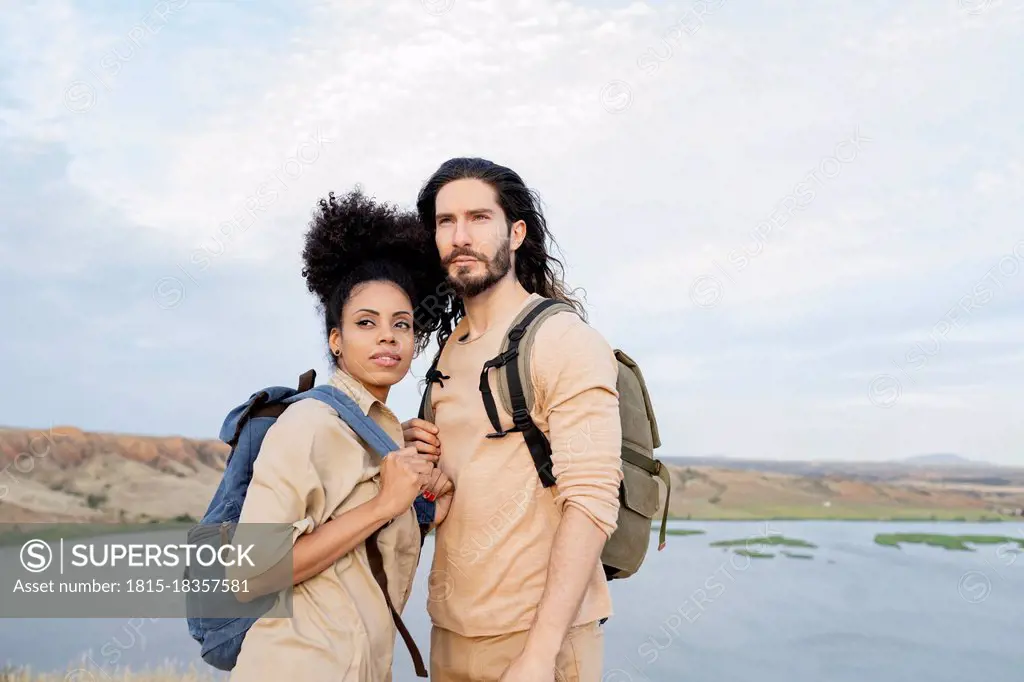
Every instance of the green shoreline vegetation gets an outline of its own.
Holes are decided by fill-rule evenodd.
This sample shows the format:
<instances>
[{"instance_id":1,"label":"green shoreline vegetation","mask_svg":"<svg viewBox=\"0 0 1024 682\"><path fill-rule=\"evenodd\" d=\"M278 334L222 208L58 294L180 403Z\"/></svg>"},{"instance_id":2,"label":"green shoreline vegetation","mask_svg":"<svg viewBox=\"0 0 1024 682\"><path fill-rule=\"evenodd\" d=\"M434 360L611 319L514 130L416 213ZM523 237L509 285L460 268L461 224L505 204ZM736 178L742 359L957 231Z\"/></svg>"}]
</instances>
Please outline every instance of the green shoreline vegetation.
<instances>
[{"instance_id":1,"label":"green shoreline vegetation","mask_svg":"<svg viewBox=\"0 0 1024 682\"><path fill-rule=\"evenodd\" d=\"M666 531L666 535L673 536L685 536L705 534L706 531L698 529L686 529L668 528ZM660 527L656 526L651 531L656 533L660 532Z\"/></svg>"},{"instance_id":2,"label":"green shoreline vegetation","mask_svg":"<svg viewBox=\"0 0 1024 682\"><path fill-rule=\"evenodd\" d=\"M731 548L736 555L752 558L775 558L775 554L761 550L767 547L780 547L810 549L816 549L818 545L802 540L779 535L760 536L730 540L712 541L709 546L727 550ZM667 529L666 535L686 536L704 534L705 530L693 529L676 529ZM780 553L784 556L791 558L808 560L814 558L812 554L795 552L784 549ZM660 527L654 526L651 533L660 533Z\"/></svg>"},{"instance_id":3,"label":"green shoreline vegetation","mask_svg":"<svg viewBox=\"0 0 1024 682\"><path fill-rule=\"evenodd\" d=\"M898 533L886 534L875 535L875 543L882 546L900 549L903 543L912 544L923 544L929 546L942 548L953 551L976 551L971 545L1018 545L1011 551L1018 552L1024 551L1024 536L1016 538L1007 536L987 535L956 535L917 533Z\"/></svg>"},{"instance_id":4,"label":"green shoreline vegetation","mask_svg":"<svg viewBox=\"0 0 1024 682\"><path fill-rule=\"evenodd\" d=\"M721 514L669 515L669 521L696 521L703 522L726 521L854 521L877 522L1021 522L1021 517L1002 516L971 510L905 510L889 508L846 508L835 506L824 513L821 507L775 507L759 509L723 509ZM12 523L0 524L0 546L11 545L35 538L53 540L91 537L119 533L187 529L199 521L187 515L182 515L171 519L151 519L147 522L126 523L114 521L103 523L76 522L64 523ZM704 530L668 528L666 535L681 536L703 534ZM656 533L660 527L656 523L652 529Z\"/></svg>"},{"instance_id":5,"label":"green shoreline vegetation","mask_svg":"<svg viewBox=\"0 0 1024 682\"><path fill-rule=\"evenodd\" d=\"M16 545L31 539L51 541L96 537L116 534L161 531L186 530L197 524L197 520L183 515L171 520L151 520L145 523L28 523L0 524L0 546ZM902 543L927 545L957 551L975 551L970 545L1017 545L1009 550L1015 553L1024 552L1024 535L1017 538L999 535L956 535L925 533L880 533L875 536L875 543L882 546L899 548ZM781 546L814 549L816 545L802 540L778 536L765 536L712 542L710 546L721 547ZM665 535L681 537L707 534L703 529L680 528L668 528ZM651 533L660 533L660 524L652 524ZM688 519L694 521L739 520L735 519ZM813 520L809 519L769 519L762 518L746 520ZM794 558L806 558L799 555L793 554ZM920 521L923 519L905 519L909 521ZM685 520L671 517L673 521ZM818 520L843 520L838 518Z\"/></svg>"},{"instance_id":6,"label":"green shoreline vegetation","mask_svg":"<svg viewBox=\"0 0 1024 682\"><path fill-rule=\"evenodd\" d=\"M751 547L765 548L770 547L780 547L816 549L818 545L802 540L779 535L772 535L711 542L710 547L733 548L736 555L754 558L774 558L776 554L752 549ZM782 549L781 554L790 558L813 559L813 555L790 552Z\"/></svg>"},{"instance_id":7,"label":"green shoreline vegetation","mask_svg":"<svg viewBox=\"0 0 1024 682\"><path fill-rule=\"evenodd\" d=\"M975 509L913 509L886 507L846 507L834 505L827 509L820 506L806 507L768 507L749 509L738 508L716 509L714 514L704 513L681 515L669 514L669 519L675 521L856 521L883 522L1020 522L1022 517L1003 515L994 512Z\"/></svg>"},{"instance_id":8,"label":"green shoreline vegetation","mask_svg":"<svg viewBox=\"0 0 1024 682\"><path fill-rule=\"evenodd\" d=\"M900 549L903 544L919 544L954 551L976 551L975 546L1000 546L1000 552L1016 554L1024 554L1024 531L1017 537L998 535L975 535L971 534L959 535L928 533L880 533L875 535L874 541L878 546ZM735 554L751 558L773 558L775 554L763 551L767 547L775 547L817 549L817 545L800 539L777 535L770 535L709 542L709 546L727 550L731 548ZM694 529L671 528L666 531L667 535L685 536L704 534L704 530ZM784 549L779 552L788 558L809 560L814 558L812 554L791 551ZM659 533L660 529L656 524L652 529L652 533Z\"/></svg>"},{"instance_id":9,"label":"green shoreline vegetation","mask_svg":"<svg viewBox=\"0 0 1024 682\"><path fill-rule=\"evenodd\" d=\"M0 546L18 545L32 539L55 542L61 540L91 538L117 534L167 531L176 530L186 531L197 523L191 520L186 521L180 516L178 520L160 521L154 520L147 523L36 523L6 524L7 527L0 531ZM0 677L0 682L4 679Z\"/></svg>"},{"instance_id":10,"label":"green shoreline vegetation","mask_svg":"<svg viewBox=\"0 0 1024 682\"><path fill-rule=\"evenodd\" d=\"M742 546L746 547L754 545L759 546L778 546L808 548L817 548L817 546L806 541L787 537L779 535L771 535L773 536L755 537L741 539L717 541L709 544L713 547L731 547Z\"/></svg>"}]
</instances>

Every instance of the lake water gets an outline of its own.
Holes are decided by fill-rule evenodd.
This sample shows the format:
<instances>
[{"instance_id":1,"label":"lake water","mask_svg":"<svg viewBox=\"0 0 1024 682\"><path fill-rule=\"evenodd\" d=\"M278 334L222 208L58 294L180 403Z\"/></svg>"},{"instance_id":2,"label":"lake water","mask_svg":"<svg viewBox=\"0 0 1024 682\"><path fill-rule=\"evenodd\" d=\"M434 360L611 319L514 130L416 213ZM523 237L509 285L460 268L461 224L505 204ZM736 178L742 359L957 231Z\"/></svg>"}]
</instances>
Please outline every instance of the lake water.
<instances>
[{"instance_id":1,"label":"lake water","mask_svg":"<svg viewBox=\"0 0 1024 682\"><path fill-rule=\"evenodd\" d=\"M673 526L706 530L706 535L668 537L668 548L656 553L656 537L642 572L630 580L612 583L616 614L606 625L605 682L757 680L761 682L902 682L909 679L942 682L993 679L1020 679L1024 665L1024 554L1011 553L1006 546L983 546L969 553L917 545L889 548L874 544L875 533L904 532L1005 535L1024 539L1024 524L824 522L686 522ZM109 673L175 661L186 664L199 658L182 620L116 619L0 619L0 664L31 665L35 669L62 670L91 649L94 663ZM816 543L810 560L785 557L750 559L708 544L712 541L779 534ZM426 658L429 642L429 623L425 611L425 590L433 539L429 539L405 620ZM395 682L416 681L401 639L396 642Z\"/></svg>"}]
</instances>

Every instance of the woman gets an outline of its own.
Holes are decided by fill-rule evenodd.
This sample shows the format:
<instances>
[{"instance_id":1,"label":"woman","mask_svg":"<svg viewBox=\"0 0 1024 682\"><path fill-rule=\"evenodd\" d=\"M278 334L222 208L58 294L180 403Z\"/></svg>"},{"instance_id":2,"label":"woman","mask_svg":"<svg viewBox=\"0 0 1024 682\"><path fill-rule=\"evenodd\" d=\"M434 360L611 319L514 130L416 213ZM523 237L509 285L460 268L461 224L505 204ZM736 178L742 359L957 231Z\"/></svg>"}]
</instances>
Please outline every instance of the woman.
<instances>
[{"instance_id":1,"label":"woman","mask_svg":"<svg viewBox=\"0 0 1024 682\"><path fill-rule=\"evenodd\" d=\"M292 617L261 617L247 633L230 679L238 681L287 679L364 682L390 681L397 626L372 571L366 545L368 538L379 548L392 604L399 614L407 601L418 564L422 535L412 503L419 494L436 499L435 525L443 520L451 501L452 484L434 465L438 456L417 453L414 447L401 448L382 459L364 445L329 406L312 398L292 404L268 431L256 462L239 523L286 523L292 525ZM424 349L438 323L419 314L421 300L438 289L444 279L432 237L414 215L377 203L357 191L320 201L305 238L303 275L310 291L319 298L334 372L330 382L350 396L398 445L404 441L400 422L386 405L389 389L408 373L413 356Z\"/></svg>"}]
</instances>

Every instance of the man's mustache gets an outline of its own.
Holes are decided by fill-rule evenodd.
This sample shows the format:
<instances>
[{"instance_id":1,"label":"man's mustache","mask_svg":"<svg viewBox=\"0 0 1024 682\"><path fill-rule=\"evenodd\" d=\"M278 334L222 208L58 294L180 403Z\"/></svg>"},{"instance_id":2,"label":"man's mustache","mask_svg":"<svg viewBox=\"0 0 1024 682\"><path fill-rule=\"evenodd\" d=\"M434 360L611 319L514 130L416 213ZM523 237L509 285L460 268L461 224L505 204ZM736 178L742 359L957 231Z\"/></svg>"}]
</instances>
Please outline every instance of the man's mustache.
<instances>
[{"instance_id":1,"label":"man's mustache","mask_svg":"<svg viewBox=\"0 0 1024 682\"><path fill-rule=\"evenodd\" d=\"M446 266L450 265L455 259L462 257L471 257L486 263L487 259L484 255L465 248L461 248L459 249L455 249L443 260L442 264Z\"/></svg>"}]
</instances>

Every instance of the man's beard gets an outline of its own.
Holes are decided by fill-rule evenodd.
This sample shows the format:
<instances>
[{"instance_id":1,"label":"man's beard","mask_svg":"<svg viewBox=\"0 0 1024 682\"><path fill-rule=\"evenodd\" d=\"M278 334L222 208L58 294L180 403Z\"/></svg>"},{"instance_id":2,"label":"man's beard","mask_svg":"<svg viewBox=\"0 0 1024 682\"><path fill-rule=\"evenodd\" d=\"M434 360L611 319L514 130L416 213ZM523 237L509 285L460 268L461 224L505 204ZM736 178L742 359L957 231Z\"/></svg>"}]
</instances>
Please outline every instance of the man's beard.
<instances>
[{"instance_id":1,"label":"man's beard","mask_svg":"<svg viewBox=\"0 0 1024 682\"><path fill-rule=\"evenodd\" d=\"M506 239L498 249L493 259L489 260L482 258L482 254L470 253L456 249L446 259L445 265L447 268L456 257L469 255L475 257L482 261L486 267L485 273L478 275L465 275L449 274L447 279L459 297L464 298L471 298L484 292L503 278L509 271L511 267L510 248L510 240Z\"/></svg>"}]
</instances>

